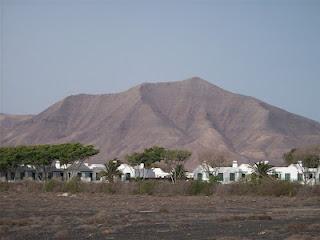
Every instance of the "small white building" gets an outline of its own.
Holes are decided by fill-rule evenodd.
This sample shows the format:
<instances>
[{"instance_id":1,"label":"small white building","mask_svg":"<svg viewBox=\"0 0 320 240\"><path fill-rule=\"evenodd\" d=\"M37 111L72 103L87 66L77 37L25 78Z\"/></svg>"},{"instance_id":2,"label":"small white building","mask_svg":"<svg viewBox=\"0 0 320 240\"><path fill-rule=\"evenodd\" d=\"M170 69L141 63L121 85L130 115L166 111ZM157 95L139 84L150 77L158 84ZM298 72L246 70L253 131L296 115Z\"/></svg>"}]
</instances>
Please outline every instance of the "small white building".
<instances>
[{"instance_id":1,"label":"small white building","mask_svg":"<svg viewBox=\"0 0 320 240\"><path fill-rule=\"evenodd\" d=\"M135 169L131 166L127 164L121 164L118 168L118 169L121 173L121 180L123 181L127 181L131 179L132 178L136 178L136 173Z\"/></svg>"},{"instance_id":2,"label":"small white building","mask_svg":"<svg viewBox=\"0 0 320 240\"><path fill-rule=\"evenodd\" d=\"M171 177L170 176L170 173L165 172L160 168L152 168L152 172L153 171L155 176L154 177L158 179L162 179Z\"/></svg>"},{"instance_id":3,"label":"small white building","mask_svg":"<svg viewBox=\"0 0 320 240\"><path fill-rule=\"evenodd\" d=\"M121 180L123 181L127 181L131 179L131 178L135 178L154 179L163 179L170 176L170 174L165 172L160 168L145 168L143 163L141 164L133 167L127 164L121 164L118 168L118 170L122 173L121 176Z\"/></svg>"}]
</instances>

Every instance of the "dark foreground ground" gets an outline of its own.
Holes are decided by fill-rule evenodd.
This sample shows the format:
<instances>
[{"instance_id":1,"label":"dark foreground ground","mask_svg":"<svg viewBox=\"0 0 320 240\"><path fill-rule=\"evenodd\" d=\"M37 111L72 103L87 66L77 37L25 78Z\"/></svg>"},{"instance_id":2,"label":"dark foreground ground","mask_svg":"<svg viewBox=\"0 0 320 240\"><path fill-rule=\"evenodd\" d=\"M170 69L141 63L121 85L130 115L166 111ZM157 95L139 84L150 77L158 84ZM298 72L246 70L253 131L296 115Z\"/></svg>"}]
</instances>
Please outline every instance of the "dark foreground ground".
<instances>
[{"instance_id":1,"label":"dark foreground ground","mask_svg":"<svg viewBox=\"0 0 320 240\"><path fill-rule=\"evenodd\" d=\"M168 197L121 195L91 194L87 193L65 196L55 193L9 193L1 192L0 197L0 239L136 239L231 239L288 239L292 240L315 239L320 239L320 197L307 198L267 197L254 197L182 196Z\"/></svg>"}]
</instances>

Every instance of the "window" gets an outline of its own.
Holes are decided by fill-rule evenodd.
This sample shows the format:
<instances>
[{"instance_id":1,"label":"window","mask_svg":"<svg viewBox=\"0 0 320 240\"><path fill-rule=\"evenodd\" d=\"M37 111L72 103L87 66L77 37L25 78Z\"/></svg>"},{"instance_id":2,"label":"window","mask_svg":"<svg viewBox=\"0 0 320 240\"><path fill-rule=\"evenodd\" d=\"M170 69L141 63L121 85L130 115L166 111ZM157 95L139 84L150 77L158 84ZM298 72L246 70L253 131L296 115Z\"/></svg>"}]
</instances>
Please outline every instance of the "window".
<instances>
[{"instance_id":1,"label":"window","mask_svg":"<svg viewBox=\"0 0 320 240\"><path fill-rule=\"evenodd\" d=\"M21 172L20 175L20 179L23 180L25 176L25 172Z\"/></svg>"},{"instance_id":2,"label":"window","mask_svg":"<svg viewBox=\"0 0 320 240\"><path fill-rule=\"evenodd\" d=\"M90 172L85 172L84 175L85 178L91 178L92 177L92 173Z\"/></svg>"},{"instance_id":3,"label":"window","mask_svg":"<svg viewBox=\"0 0 320 240\"><path fill-rule=\"evenodd\" d=\"M243 178L245 178L246 176L243 172L241 176Z\"/></svg>"},{"instance_id":4,"label":"window","mask_svg":"<svg viewBox=\"0 0 320 240\"><path fill-rule=\"evenodd\" d=\"M11 172L10 176L10 180L14 180L15 178L15 172Z\"/></svg>"},{"instance_id":5,"label":"window","mask_svg":"<svg viewBox=\"0 0 320 240\"><path fill-rule=\"evenodd\" d=\"M198 173L197 176L197 180L202 180L203 176L203 174L202 173Z\"/></svg>"},{"instance_id":6,"label":"window","mask_svg":"<svg viewBox=\"0 0 320 240\"><path fill-rule=\"evenodd\" d=\"M125 179L126 181L130 180L131 176L131 174L130 173L126 173L125 175Z\"/></svg>"},{"instance_id":7,"label":"window","mask_svg":"<svg viewBox=\"0 0 320 240\"><path fill-rule=\"evenodd\" d=\"M299 181L303 181L303 174L299 173L298 174L297 178L298 180Z\"/></svg>"},{"instance_id":8,"label":"window","mask_svg":"<svg viewBox=\"0 0 320 240\"><path fill-rule=\"evenodd\" d=\"M309 175L309 179L312 179L313 178L313 174L311 172Z\"/></svg>"},{"instance_id":9,"label":"window","mask_svg":"<svg viewBox=\"0 0 320 240\"><path fill-rule=\"evenodd\" d=\"M230 181L235 181L235 173L230 173Z\"/></svg>"},{"instance_id":10,"label":"window","mask_svg":"<svg viewBox=\"0 0 320 240\"><path fill-rule=\"evenodd\" d=\"M290 173L285 173L285 179L286 181L290 181Z\"/></svg>"},{"instance_id":11,"label":"window","mask_svg":"<svg viewBox=\"0 0 320 240\"><path fill-rule=\"evenodd\" d=\"M223 181L224 180L223 173L218 173L218 181Z\"/></svg>"},{"instance_id":12,"label":"window","mask_svg":"<svg viewBox=\"0 0 320 240\"><path fill-rule=\"evenodd\" d=\"M99 174L96 174L96 180L99 181L101 179Z\"/></svg>"}]
</instances>

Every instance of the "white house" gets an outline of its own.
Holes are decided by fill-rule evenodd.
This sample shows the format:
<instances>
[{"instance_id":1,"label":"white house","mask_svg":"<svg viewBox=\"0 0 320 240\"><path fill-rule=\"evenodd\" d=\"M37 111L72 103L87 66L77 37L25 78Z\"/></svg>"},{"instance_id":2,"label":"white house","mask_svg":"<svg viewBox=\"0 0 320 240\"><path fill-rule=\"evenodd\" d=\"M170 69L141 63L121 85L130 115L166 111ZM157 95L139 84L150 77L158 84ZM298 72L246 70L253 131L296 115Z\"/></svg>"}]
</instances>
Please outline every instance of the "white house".
<instances>
[{"instance_id":1,"label":"white house","mask_svg":"<svg viewBox=\"0 0 320 240\"><path fill-rule=\"evenodd\" d=\"M136 173L135 169L131 166L127 164L121 164L118 168L118 169L121 173L121 180L123 181L127 181L131 179L131 178L135 178L136 177Z\"/></svg>"},{"instance_id":2,"label":"white house","mask_svg":"<svg viewBox=\"0 0 320 240\"><path fill-rule=\"evenodd\" d=\"M160 179L162 179L170 177L170 173L165 172L160 168L152 168L153 173L154 171L155 177L155 178Z\"/></svg>"},{"instance_id":3,"label":"white house","mask_svg":"<svg viewBox=\"0 0 320 240\"><path fill-rule=\"evenodd\" d=\"M213 168L204 163L198 166L193 172L194 180L196 180L209 181L210 177L210 176L214 176L218 177L218 181L224 184L225 184L237 181L246 177L246 175L250 174L254 171L253 170L249 164L244 164L238 165L237 161L233 161L232 166L230 167L217 167Z\"/></svg>"},{"instance_id":4,"label":"white house","mask_svg":"<svg viewBox=\"0 0 320 240\"><path fill-rule=\"evenodd\" d=\"M302 162L300 162L296 164L290 164L289 166L283 167L273 167L270 172L270 174L281 180L291 181L295 182L299 182L303 184L312 184L319 183L320 173L320 169L314 168L307 168L303 167Z\"/></svg>"},{"instance_id":5,"label":"white house","mask_svg":"<svg viewBox=\"0 0 320 240\"><path fill-rule=\"evenodd\" d=\"M121 178L122 181L126 181L131 179L132 178L136 178L155 179L162 179L167 177L171 174L165 172L160 168L151 168L149 169L144 167L144 165L143 163L139 165L133 167L127 164L121 164L118 168L118 170L122 173Z\"/></svg>"}]
</instances>

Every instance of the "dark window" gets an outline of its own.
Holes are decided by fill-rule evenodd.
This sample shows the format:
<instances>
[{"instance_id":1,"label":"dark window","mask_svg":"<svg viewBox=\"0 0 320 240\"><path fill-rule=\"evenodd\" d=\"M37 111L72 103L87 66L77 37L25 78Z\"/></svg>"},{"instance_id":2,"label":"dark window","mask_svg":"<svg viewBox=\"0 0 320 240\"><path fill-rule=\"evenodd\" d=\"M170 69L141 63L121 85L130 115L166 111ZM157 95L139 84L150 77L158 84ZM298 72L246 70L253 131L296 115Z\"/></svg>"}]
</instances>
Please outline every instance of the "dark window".
<instances>
[{"instance_id":1,"label":"dark window","mask_svg":"<svg viewBox=\"0 0 320 240\"><path fill-rule=\"evenodd\" d=\"M203 174L202 173L198 173L197 176L197 180L202 180L203 178Z\"/></svg>"},{"instance_id":2,"label":"dark window","mask_svg":"<svg viewBox=\"0 0 320 240\"><path fill-rule=\"evenodd\" d=\"M290 181L290 173L285 173L285 179L286 181Z\"/></svg>"},{"instance_id":3,"label":"dark window","mask_svg":"<svg viewBox=\"0 0 320 240\"><path fill-rule=\"evenodd\" d=\"M32 179L35 180L35 176L36 176L35 172L32 172Z\"/></svg>"},{"instance_id":4,"label":"dark window","mask_svg":"<svg viewBox=\"0 0 320 240\"><path fill-rule=\"evenodd\" d=\"M246 176L243 172L241 176L243 178L245 178Z\"/></svg>"},{"instance_id":5,"label":"dark window","mask_svg":"<svg viewBox=\"0 0 320 240\"><path fill-rule=\"evenodd\" d=\"M82 173L78 172L80 173L77 173L78 178L81 178L82 177Z\"/></svg>"},{"instance_id":6,"label":"dark window","mask_svg":"<svg viewBox=\"0 0 320 240\"><path fill-rule=\"evenodd\" d=\"M218 173L218 181L223 181L224 179L223 173Z\"/></svg>"},{"instance_id":7,"label":"dark window","mask_svg":"<svg viewBox=\"0 0 320 240\"><path fill-rule=\"evenodd\" d=\"M130 180L131 176L131 174L130 173L126 173L125 176L125 180Z\"/></svg>"},{"instance_id":8,"label":"dark window","mask_svg":"<svg viewBox=\"0 0 320 240\"><path fill-rule=\"evenodd\" d=\"M85 178L90 178L92 181L92 173L90 172L85 172L84 174Z\"/></svg>"},{"instance_id":9,"label":"dark window","mask_svg":"<svg viewBox=\"0 0 320 240\"><path fill-rule=\"evenodd\" d=\"M21 172L20 175L20 179L23 180L25 176L25 172Z\"/></svg>"},{"instance_id":10,"label":"dark window","mask_svg":"<svg viewBox=\"0 0 320 240\"><path fill-rule=\"evenodd\" d=\"M298 177L297 175L298 181L303 181L303 174L299 173L298 172Z\"/></svg>"},{"instance_id":11,"label":"dark window","mask_svg":"<svg viewBox=\"0 0 320 240\"><path fill-rule=\"evenodd\" d=\"M313 174L311 172L309 175L309 179L312 179L313 178Z\"/></svg>"},{"instance_id":12,"label":"dark window","mask_svg":"<svg viewBox=\"0 0 320 240\"><path fill-rule=\"evenodd\" d=\"M15 172L11 172L10 176L10 180L14 180L15 178Z\"/></svg>"},{"instance_id":13,"label":"dark window","mask_svg":"<svg viewBox=\"0 0 320 240\"><path fill-rule=\"evenodd\" d=\"M235 173L230 173L230 181L235 181Z\"/></svg>"}]
</instances>

